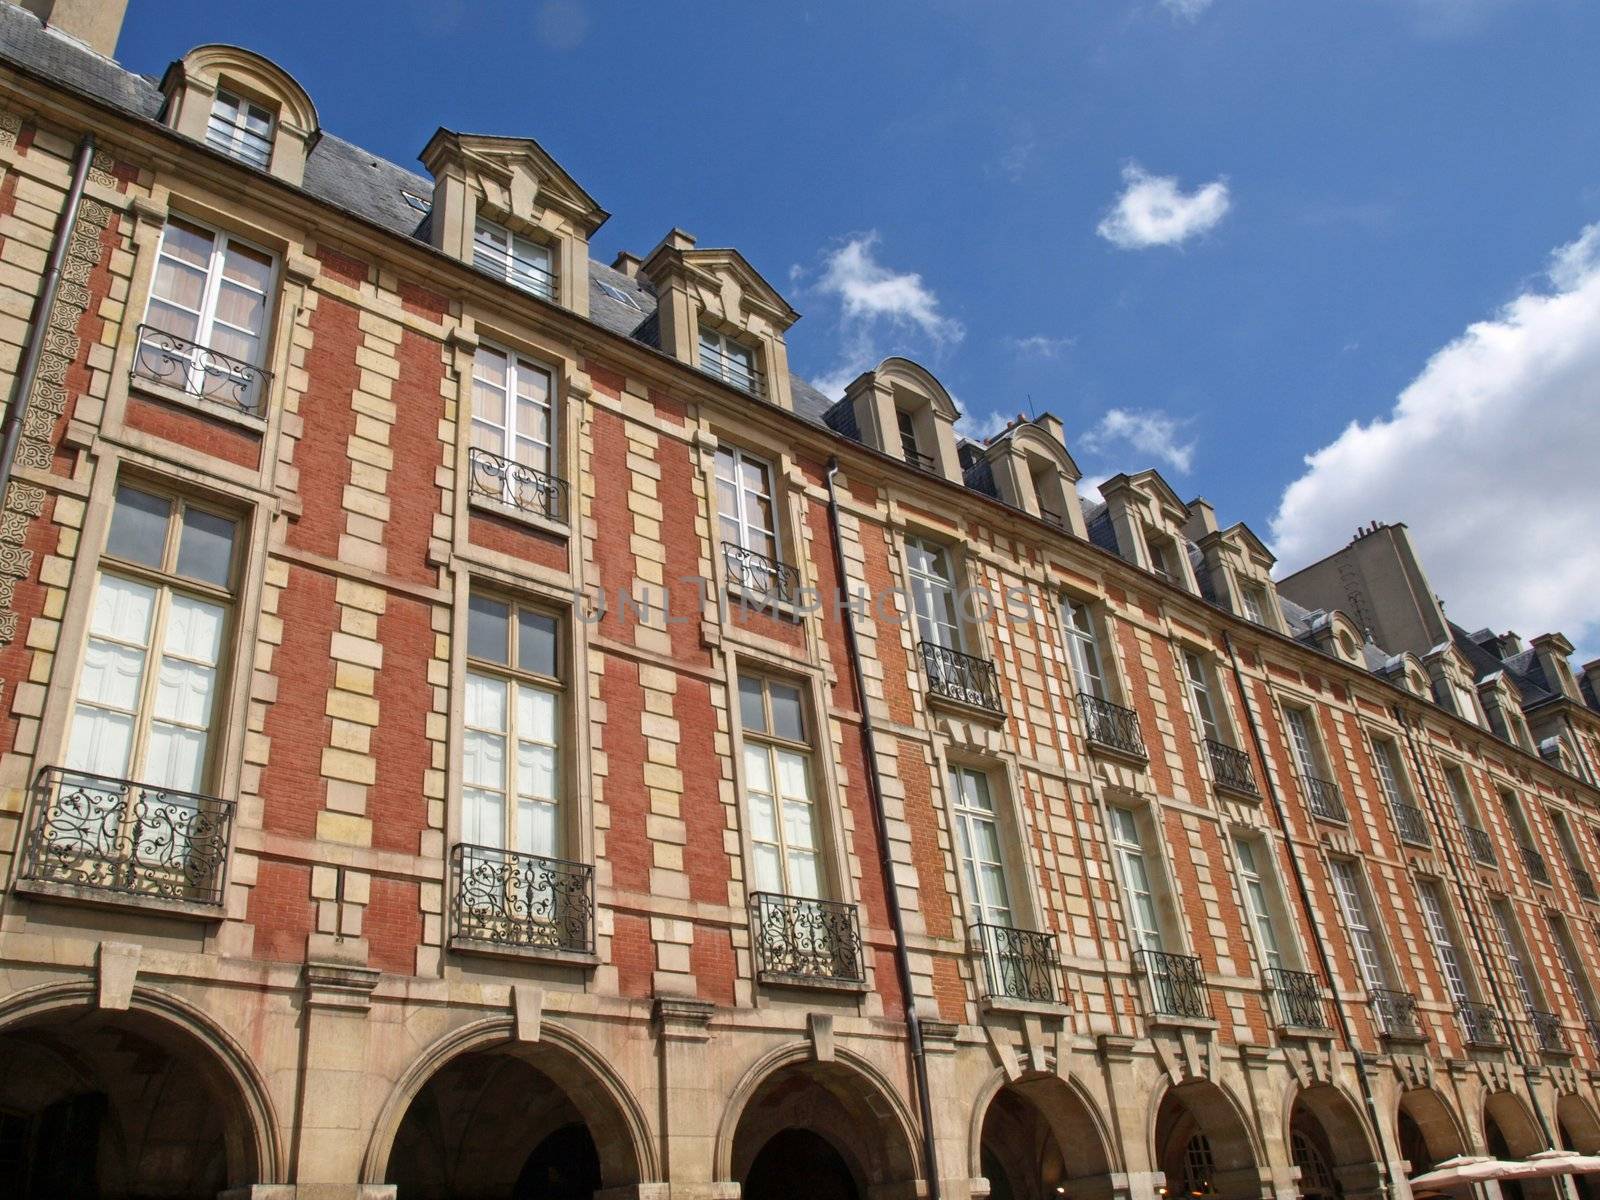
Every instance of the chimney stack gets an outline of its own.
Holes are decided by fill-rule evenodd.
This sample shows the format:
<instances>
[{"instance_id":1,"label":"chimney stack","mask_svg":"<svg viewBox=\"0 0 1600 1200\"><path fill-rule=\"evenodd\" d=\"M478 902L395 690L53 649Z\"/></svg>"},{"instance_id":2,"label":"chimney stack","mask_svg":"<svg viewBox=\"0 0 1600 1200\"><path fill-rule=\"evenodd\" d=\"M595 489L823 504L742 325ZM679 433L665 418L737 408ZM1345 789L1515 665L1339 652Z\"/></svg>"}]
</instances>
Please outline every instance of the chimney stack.
<instances>
[{"instance_id":1,"label":"chimney stack","mask_svg":"<svg viewBox=\"0 0 1600 1200\"><path fill-rule=\"evenodd\" d=\"M84 44L106 58L114 58L126 10L127 0L21 0L22 6L39 18L42 23Z\"/></svg>"}]
</instances>

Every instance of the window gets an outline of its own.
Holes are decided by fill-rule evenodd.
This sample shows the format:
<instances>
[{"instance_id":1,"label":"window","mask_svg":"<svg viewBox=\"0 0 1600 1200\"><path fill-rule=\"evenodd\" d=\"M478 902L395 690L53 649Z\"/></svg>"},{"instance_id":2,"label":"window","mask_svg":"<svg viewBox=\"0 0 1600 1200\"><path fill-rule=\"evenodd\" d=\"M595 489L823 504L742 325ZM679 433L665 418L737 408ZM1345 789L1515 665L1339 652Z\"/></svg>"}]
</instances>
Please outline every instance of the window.
<instances>
[{"instance_id":1,"label":"window","mask_svg":"<svg viewBox=\"0 0 1600 1200\"><path fill-rule=\"evenodd\" d=\"M555 300L555 280L550 249L534 240L511 232L504 227L479 217L475 224L474 243L474 266L520 289L550 300Z\"/></svg>"},{"instance_id":2,"label":"window","mask_svg":"<svg viewBox=\"0 0 1600 1200\"><path fill-rule=\"evenodd\" d=\"M126 483L117 488L106 546L95 586L88 633L65 755L68 770L193 792L203 791L209 780L223 656L231 608L237 526L232 519L185 500L158 494Z\"/></svg>"},{"instance_id":3,"label":"window","mask_svg":"<svg viewBox=\"0 0 1600 1200\"><path fill-rule=\"evenodd\" d=\"M1388 987L1388 975L1379 941L1371 921L1364 887L1354 863L1339 858L1330 862L1335 887L1356 954L1357 966L1368 990L1382 990Z\"/></svg>"},{"instance_id":4,"label":"window","mask_svg":"<svg viewBox=\"0 0 1600 1200\"><path fill-rule=\"evenodd\" d=\"M907 565L919 640L950 650L961 651L963 642L957 610L952 568L948 553L944 548L918 538L908 537L906 541Z\"/></svg>"},{"instance_id":5,"label":"window","mask_svg":"<svg viewBox=\"0 0 1600 1200\"><path fill-rule=\"evenodd\" d=\"M233 237L178 217L170 217L162 235L134 373L214 400L225 400L246 411L258 412L264 400L261 367L275 261L271 254Z\"/></svg>"},{"instance_id":6,"label":"window","mask_svg":"<svg viewBox=\"0 0 1600 1200\"><path fill-rule=\"evenodd\" d=\"M477 451L484 452L509 465L549 478L557 474L554 435L554 389L551 373L525 357L482 344L475 354L470 445ZM518 472L508 469L501 473L508 503L518 503L518 496L509 490L526 482Z\"/></svg>"},{"instance_id":7,"label":"window","mask_svg":"<svg viewBox=\"0 0 1600 1200\"><path fill-rule=\"evenodd\" d=\"M1212 1151L1207 1137L1202 1133L1194 1133L1185 1145L1182 1169L1181 1194L1192 1197L1215 1196L1217 1192L1214 1185L1215 1167Z\"/></svg>"},{"instance_id":8,"label":"window","mask_svg":"<svg viewBox=\"0 0 1600 1200\"><path fill-rule=\"evenodd\" d=\"M1503 948L1520 996L1526 1009L1531 1011L1540 1009L1534 982L1527 969L1528 959L1525 946L1509 903L1505 898L1495 898L1489 903L1495 917Z\"/></svg>"},{"instance_id":9,"label":"window","mask_svg":"<svg viewBox=\"0 0 1600 1200\"><path fill-rule=\"evenodd\" d=\"M1253 623L1267 625L1265 594L1262 588L1253 584L1241 584L1239 590L1245 617Z\"/></svg>"},{"instance_id":10,"label":"window","mask_svg":"<svg viewBox=\"0 0 1600 1200\"><path fill-rule=\"evenodd\" d=\"M564 850L561 823L562 774L560 763L563 706L558 618L548 612L476 594L469 599L464 727L462 839L473 845L547 857L561 857Z\"/></svg>"},{"instance_id":11,"label":"window","mask_svg":"<svg viewBox=\"0 0 1600 1200\"><path fill-rule=\"evenodd\" d=\"M1156 898L1135 814L1126 808L1111 807L1109 811L1112 828L1112 848L1117 857L1128 896L1134 949L1161 952L1163 948Z\"/></svg>"},{"instance_id":12,"label":"window","mask_svg":"<svg viewBox=\"0 0 1600 1200\"><path fill-rule=\"evenodd\" d=\"M272 154L274 117L270 110L220 88L215 95L208 123L206 139L207 144L239 160L259 168L267 168Z\"/></svg>"},{"instance_id":13,"label":"window","mask_svg":"<svg viewBox=\"0 0 1600 1200\"><path fill-rule=\"evenodd\" d=\"M1595 1019L1595 1001L1587 976L1581 966L1577 952L1564 919L1556 913L1547 910L1546 916L1568 988L1574 996L1580 1012L1593 1037L1600 1028Z\"/></svg>"},{"instance_id":14,"label":"window","mask_svg":"<svg viewBox=\"0 0 1600 1200\"><path fill-rule=\"evenodd\" d=\"M799 686L766 677L741 675L739 679L739 707L744 739L744 769L747 813L754 856L754 890L813 899L821 897L821 871L805 705Z\"/></svg>"},{"instance_id":15,"label":"window","mask_svg":"<svg viewBox=\"0 0 1600 1200\"><path fill-rule=\"evenodd\" d=\"M1284 713L1297 768L1304 779L1320 779L1320 771L1316 744L1310 721L1310 717L1306 710L1297 708L1285 708Z\"/></svg>"},{"instance_id":16,"label":"window","mask_svg":"<svg viewBox=\"0 0 1600 1200\"><path fill-rule=\"evenodd\" d=\"M1275 929L1263 868L1268 852L1263 848L1259 854L1255 844L1247 838L1235 838L1235 846L1248 914L1256 935L1264 966L1273 969L1284 968L1286 964Z\"/></svg>"},{"instance_id":17,"label":"window","mask_svg":"<svg viewBox=\"0 0 1600 1200\"><path fill-rule=\"evenodd\" d=\"M1335 1181L1326 1156L1309 1135L1297 1127L1291 1131L1291 1155L1294 1165L1300 1169L1299 1189L1302 1200L1342 1200L1342 1191Z\"/></svg>"},{"instance_id":18,"label":"window","mask_svg":"<svg viewBox=\"0 0 1600 1200\"><path fill-rule=\"evenodd\" d=\"M1409 805L1409 798L1401 783L1402 771L1394 743L1384 739L1373 739L1372 743L1378 777L1387 802L1392 807Z\"/></svg>"},{"instance_id":19,"label":"window","mask_svg":"<svg viewBox=\"0 0 1600 1200\"><path fill-rule=\"evenodd\" d=\"M1459 952L1447 912L1447 904L1436 879L1418 880L1418 891L1427 927L1451 998L1457 1006L1465 1006L1473 1001L1466 968Z\"/></svg>"},{"instance_id":20,"label":"window","mask_svg":"<svg viewBox=\"0 0 1600 1200\"><path fill-rule=\"evenodd\" d=\"M1452 681L1450 685L1450 694L1452 698L1455 712L1464 719L1475 724L1481 724L1476 699L1471 689L1458 682Z\"/></svg>"},{"instance_id":21,"label":"window","mask_svg":"<svg viewBox=\"0 0 1600 1200\"><path fill-rule=\"evenodd\" d=\"M1475 805L1472 799L1469 786L1460 768L1448 765L1445 770L1447 785L1459 818L1465 828L1478 828Z\"/></svg>"},{"instance_id":22,"label":"window","mask_svg":"<svg viewBox=\"0 0 1600 1200\"><path fill-rule=\"evenodd\" d=\"M1182 655L1189 692L1195 716L1199 722L1202 736L1212 742L1223 742L1217 720L1206 667L1198 655L1191 651L1184 651Z\"/></svg>"},{"instance_id":23,"label":"window","mask_svg":"<svg viewBox=\"0 0 1600 1200\"><path fill-rule=\"evenodd\" d=\"M911 411L904 409L896 409L897 426L903 456L906 462L912 465L931 468L932 464L932 457L922 453L916 431L914 415Z\"/></svg>"},{"instance_id":24,"label":"window","mask_svg":"<svg viewBox=\"0 0 1600 1200\"><path fill-rule=\"evenodd\" d=\"M1167 581L1181 586L1184 581L1178 565L1175 544L1168 538L1150 535L1147 539L1153 573Z\"/></svg>"},{"instance_id":25,"label":"window","mask_svg":"<svg viewBox=\"0 0 1600 1200\"><path fill-rule=\"evenodd\" d=\"M1107 699L1107 690L1099 652L1092 613L1086 603L1064 596L1061 602L1062 621L1065 632L1071 669L1078 690L1099 699Z\"/></svg>"},{"instance_id":26,"label":"window","mask_svg":"<svg viewBox=\"0 0 1600 1200\"><path fill-rule=\"evenodd\" d=\"M949 769L949 787L964 877L975 907L975 915L980 922L1001 926L1012 926L1012 913L1006 881L999 828L987 774L975 768L956 766Z\"/></svg>"},{"instance_id":27,"label":"window","mask_svg":"<svg viewBox=\"0 0 1600 1200\"><path fill-rule=\"evenodd\" d=\"M699 333L700 369L754 396L761 395L761 382L754 349L731 337L703 326Z\"/></svg>"},{"instance_id":28,"label":"window","mask_svg":"<svg viewBox=\"0 0 1600 1200\"><path fill-rule=\"evenodd\" d=\"M774 560L778 560L777 521L770 468L767 464L734 447L720 446L716 452L715 470L720 537L722 541Z\"/></svg>"}]
</instances>

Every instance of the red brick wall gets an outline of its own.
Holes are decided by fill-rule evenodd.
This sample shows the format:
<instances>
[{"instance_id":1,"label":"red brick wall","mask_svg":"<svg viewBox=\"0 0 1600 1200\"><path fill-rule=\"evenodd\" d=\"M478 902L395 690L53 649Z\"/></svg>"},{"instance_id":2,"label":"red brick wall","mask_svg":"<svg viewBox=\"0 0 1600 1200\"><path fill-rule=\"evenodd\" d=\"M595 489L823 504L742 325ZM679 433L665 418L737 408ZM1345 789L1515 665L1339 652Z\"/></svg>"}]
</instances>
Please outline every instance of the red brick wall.
<instances>
[{"instance_id":1,"label":"red brick wall","mask_svg":"<svg viewBox=\"0 0 1600 1200\"><path fill-rule=\"evenodd\" d=\"M335 676L330 651L330 633L335 624L334 578L304 567L292 566L278 605L284 636L274 655L280 682L277 699L267 710L264 730L271 743L269 759L262 776L261 790L264 798L263 828L304 837L313 836L326 791L320 775L322 750L328 745L331 723L325 712L326 696Z\"/></svg>"},{"instance_id":2,"label":"red brick wall","mask_svg":"<svg viewBox=\"0 0 1600 1200\"><path fill-rule=\"evenodd\" d=\"M257 958L273 961L298 962L304 960L307 938L315 927L315 912L310 896L310 867L300 864L269 860L259 863L256 886L251 889L246 919L255 926L254 953Z\"/></svg>"}]
</instances>

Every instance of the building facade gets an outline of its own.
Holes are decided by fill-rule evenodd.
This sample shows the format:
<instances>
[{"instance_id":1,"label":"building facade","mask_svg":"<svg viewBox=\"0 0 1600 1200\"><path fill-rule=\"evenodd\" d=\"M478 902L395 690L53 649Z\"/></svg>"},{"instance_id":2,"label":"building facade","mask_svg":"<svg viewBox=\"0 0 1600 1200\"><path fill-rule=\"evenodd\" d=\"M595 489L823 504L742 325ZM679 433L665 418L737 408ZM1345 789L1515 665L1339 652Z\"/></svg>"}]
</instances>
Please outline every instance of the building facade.
<instances>
[{"instance_id":1,"label":"building facade","mask_svg":"<svg viewBox=\"0 0 1600 1200\"><path fill-rule=\"evenodd\" d=\"M198 46L155 81L114 63L117 5L0 4L0 333L8 435L0 559L0 1172L24 1196L823 1198L1397 1197L1448 1158L1599 1152L1600 662L1574 676L1565 639L1464 632L1445 620L1402 525L1364 530L1346 551L1275 584L1267 547L1149 471L1111 478L1088 505L1058 420L1020 421L982 445L956 434L957 407L928 370L892 357L831 398L789 373L784 335L799 315L742 255L672 230L648 256L589 257L606 212L535 140L438 130L412 173L324 132L314 102L286 70L237 46ZM1588 1195L1581 1175L1504 1184L1506 1195Z\"/></svg>"}]
</instances>

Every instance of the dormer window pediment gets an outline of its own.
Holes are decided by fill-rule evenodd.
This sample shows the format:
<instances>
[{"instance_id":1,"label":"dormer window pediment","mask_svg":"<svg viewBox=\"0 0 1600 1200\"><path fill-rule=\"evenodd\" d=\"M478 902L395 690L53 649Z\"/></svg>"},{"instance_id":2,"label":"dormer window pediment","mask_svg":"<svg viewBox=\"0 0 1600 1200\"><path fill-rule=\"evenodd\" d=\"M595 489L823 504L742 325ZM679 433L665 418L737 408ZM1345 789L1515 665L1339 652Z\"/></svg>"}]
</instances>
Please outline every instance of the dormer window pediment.
<instances>
[{"instance_id":1,"label":"dormer window pediment","mask_svg":"<svg viewBox=\"0 0 1600 1200\"><path fill-rule=\"evenodd\" d=\"M1101 495L1105 499L1123 556L1152 573L1191 593L1199 591L1187 550L1185 529L1189 516L1188 509L1160 474L1152 468L1132 476L1124 474L1114 476L1101 485Z\"/></svg>"},{"instance_id":2,"label":"dormer window pediment","mask_svg":"<svg viewBox=\"0 0 1600 1200\"><path fill-rule=\"evenodd\" d=\"M320 134L319 118L307 93L290 74L266 58L242 48L219 44L199 45L169 67L160 84L166 99L162 117L171 128L241 162L298 185L303 181L306 157Z\"/></svg>"},{"instance_id":3,"label":"dormer window pediment","mask_svg":"<svg viewBox=\"0 0 1600 1200\"><path fill-rule=\"evenodd\" d=\"M1031 421L1020 416L973 454L988 463L989 474L1002 501L1087 540L1081 506L1078 502L1076 486L1083 474L1067 450L1061 421L1052 414L1046 413Z\"/></svg>"},{"instance_id":4,"label":"dormer window pediment","mask_svg":"<svg viewBox=\"0 0 1600 1200\"><path fill-rule=\"evenodd\" d=\"M892 356L857 378L846 389L845 401L851 405L857 430L865 443L924 472L960 483L964 476L954 428L960 413L949 394L929 371L908 359Z\"/></svg>"}]
</instances>

